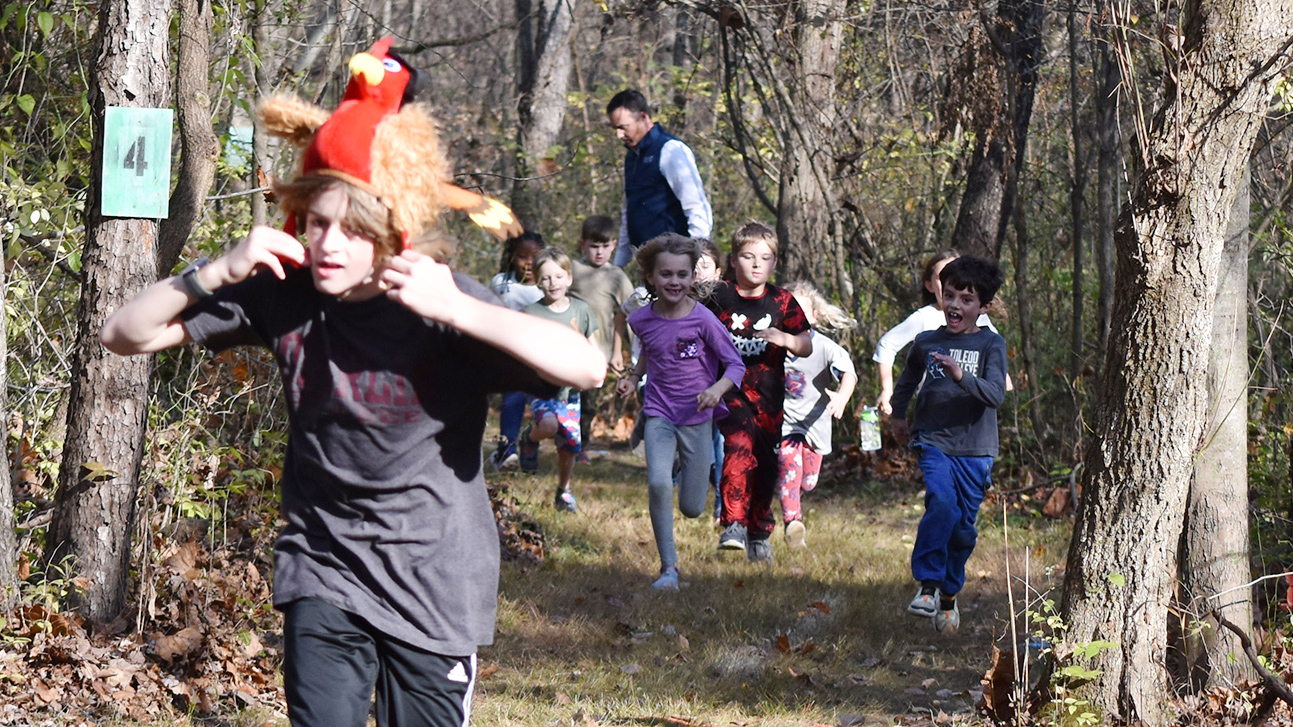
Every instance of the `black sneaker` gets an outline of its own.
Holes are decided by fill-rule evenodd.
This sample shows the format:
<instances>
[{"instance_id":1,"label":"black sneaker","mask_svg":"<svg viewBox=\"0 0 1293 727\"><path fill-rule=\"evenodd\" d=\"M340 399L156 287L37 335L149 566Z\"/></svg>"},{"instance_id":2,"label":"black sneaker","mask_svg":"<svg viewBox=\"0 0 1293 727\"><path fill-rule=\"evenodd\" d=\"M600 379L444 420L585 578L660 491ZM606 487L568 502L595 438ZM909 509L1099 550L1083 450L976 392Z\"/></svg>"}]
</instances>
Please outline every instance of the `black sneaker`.
<instances>
[{"instance_id":1,"label":"black sneaker","mask_svg":"<svg viewBox=\"0 0 1293 727\"><path fill-rule=\"evenodd\" d=\"M732 523L723 532L720 537L718 548L721 550L732 550L745 551L747 548L747 531L745 526L740 523Z\"/></svg>"}]
</instances>

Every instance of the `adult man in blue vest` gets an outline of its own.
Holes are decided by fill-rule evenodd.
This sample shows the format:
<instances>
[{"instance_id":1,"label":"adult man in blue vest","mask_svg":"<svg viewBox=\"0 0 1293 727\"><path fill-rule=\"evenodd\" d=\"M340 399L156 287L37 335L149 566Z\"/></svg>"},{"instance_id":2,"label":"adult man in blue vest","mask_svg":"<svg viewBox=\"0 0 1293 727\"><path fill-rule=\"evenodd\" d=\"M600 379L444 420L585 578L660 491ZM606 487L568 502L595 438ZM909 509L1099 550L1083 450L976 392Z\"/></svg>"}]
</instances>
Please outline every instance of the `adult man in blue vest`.
<instances>
[{"instance_id":1,"label":"adult man in blue vest","mask_svg":"<svg viewBox=\"0 0 1293 727\"><path fill-rule=\"evenodd\" d=\"M672 232L693 237L709 237L713 226L711 207L706 197L692 149L652 121L646 99L639 91L630 89L616 94L607 105L607 115L617 137L627 148L624 165L624 202L615 263L622 267L630 262L637 248L659 234Z\"/></svg>"}]
</instances>

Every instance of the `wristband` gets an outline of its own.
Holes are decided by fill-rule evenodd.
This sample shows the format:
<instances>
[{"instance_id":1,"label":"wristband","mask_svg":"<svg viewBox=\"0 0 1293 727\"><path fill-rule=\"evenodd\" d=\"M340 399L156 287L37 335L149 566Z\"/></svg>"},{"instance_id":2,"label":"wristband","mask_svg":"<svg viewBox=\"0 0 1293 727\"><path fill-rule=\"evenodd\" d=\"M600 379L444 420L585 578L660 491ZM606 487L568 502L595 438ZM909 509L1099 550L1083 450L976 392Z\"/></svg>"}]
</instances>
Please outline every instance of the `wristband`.
<instances>
[{"instance_id":1,"label":"wristband","mask_svg":"<svg viewBox=\"0 0 1293 727\"><path fill-rule=\"evenodd\" d=\"M198 300L200 300L210 297L213 293L201 284L196 275L199 269L208 263L208 258L203 258L188 265L179 275L182 284L189 295Z\"/></svg>"}]
</instances>

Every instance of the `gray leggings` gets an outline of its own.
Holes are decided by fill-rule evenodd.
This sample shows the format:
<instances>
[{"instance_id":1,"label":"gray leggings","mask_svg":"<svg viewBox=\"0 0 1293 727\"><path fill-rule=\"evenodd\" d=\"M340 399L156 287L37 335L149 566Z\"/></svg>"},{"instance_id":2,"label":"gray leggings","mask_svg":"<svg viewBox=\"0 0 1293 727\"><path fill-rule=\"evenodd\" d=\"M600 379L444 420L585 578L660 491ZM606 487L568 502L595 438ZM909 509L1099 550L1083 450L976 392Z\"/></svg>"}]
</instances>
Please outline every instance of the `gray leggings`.
<instances>
[{"instance_id":1,"label":"gray leggings","mask_svg":"<svg viewBox=\"0 0 1293 727\"><path fill-rule=\"evenodd\" d=\"M678 560L674 541L673 524L673 468L675 453L679 455L681 466L678 483L679 507L685 517L695 518L703 512L707 493L710 469L713 462L712 424L708 422L678 427L663 417L648 417L645 424L644 439L646 450L649 508L653 529L662 564L666 567L676 564Z\"/></svg>"}]
</instances>

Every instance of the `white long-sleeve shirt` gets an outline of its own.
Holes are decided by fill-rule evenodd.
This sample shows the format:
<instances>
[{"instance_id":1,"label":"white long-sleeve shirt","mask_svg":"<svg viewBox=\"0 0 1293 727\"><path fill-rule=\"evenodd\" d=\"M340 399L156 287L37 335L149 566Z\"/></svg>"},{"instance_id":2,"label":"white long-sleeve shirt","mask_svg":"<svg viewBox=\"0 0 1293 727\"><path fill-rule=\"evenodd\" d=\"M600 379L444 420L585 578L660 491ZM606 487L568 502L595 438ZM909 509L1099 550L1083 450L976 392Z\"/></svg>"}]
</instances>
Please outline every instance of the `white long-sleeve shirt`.
<instances>
[{"instance_id":1,"label":"white long-sleeve shirt","mask_svg":"<svg viewBox=\"0 0 1293 727\"><path fill-rule=\"evenodd\" d=\"M678 200L687 218L689 237L710 237L713 226L713 212L704 190L693 152L685 143L672 138L661 147L659 167L673 194ZM623 267L629 263L634 252L628 240L626 200L621 209L621 224L615 264Z\"/></svg>"}]
</instances>

